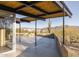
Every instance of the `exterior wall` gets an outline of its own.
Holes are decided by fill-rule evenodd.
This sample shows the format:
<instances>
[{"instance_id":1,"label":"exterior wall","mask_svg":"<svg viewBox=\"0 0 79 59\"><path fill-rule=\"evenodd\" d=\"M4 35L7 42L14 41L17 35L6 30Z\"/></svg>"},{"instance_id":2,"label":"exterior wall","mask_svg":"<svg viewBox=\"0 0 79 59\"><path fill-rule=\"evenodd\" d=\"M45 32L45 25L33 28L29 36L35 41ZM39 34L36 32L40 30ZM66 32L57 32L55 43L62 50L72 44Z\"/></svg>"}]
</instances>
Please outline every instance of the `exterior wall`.
<instances>
[{"instance_id":1,"label":"exterior wall","mask_svg":"<svg viewBox=\"0 0 79 59\"><path fill-rule=\"evenodd\" d=\"M13 49L15 52L16 48L16 17L14 13L14 17L13 28Z\"/></svg>"},{"instance_id":2,"label":"exterior wall","mask_svg":"<svg viewBox=\"0 0 79 59\"><path fill-rule=\"evenodd\" d=\"M57 44L59 49L62 56L63 57L79 57L79 49L75 47L63 45L59 40L58 38L57 40Z\"/></svg>"},{"instance_id":3,"label":"exterior wall","mask_svg":"<svg viewBox=\"0 0 79 59\"><path fill-rule=\"evenodd\" d=\"M57 45L61 54L62 57L68 57L68 51L65 45L63 45L59 40L62 38L56 38L57 42Z\"/></svg>"}]
</instances>

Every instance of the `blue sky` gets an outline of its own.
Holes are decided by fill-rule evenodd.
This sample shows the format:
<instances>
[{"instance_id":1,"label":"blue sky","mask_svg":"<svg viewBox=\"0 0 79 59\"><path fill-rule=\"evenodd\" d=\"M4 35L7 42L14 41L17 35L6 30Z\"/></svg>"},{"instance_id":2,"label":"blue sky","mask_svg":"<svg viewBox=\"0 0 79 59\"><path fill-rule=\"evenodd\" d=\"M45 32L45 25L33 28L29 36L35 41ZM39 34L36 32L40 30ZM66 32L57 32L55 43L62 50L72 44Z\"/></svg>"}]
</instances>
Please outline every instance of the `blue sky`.
<instances>
[{"instance_id":1,"label":"blue sky","mask_svg":"<svg viewBox=\"0 0 79 59\"><path fill-rule=\"evenodd\" d=\"M68 25L75 26L79 26L79 18L78 20L79 16L79 1L65 1L65 3L68 7L72 13L73 14L72 17L73 18L65 17L65 24ZM52 27L57 26L63 25L62 24L62 17L58 18L51 18ZM49 27L48 26L48 19L45 20L47 21L38 20L37 23L38 21L37 26L39 28ZM25 22L21 23L22 27L30 28L34 28L35 26L34 22L28 23L26 22L24 23ZM16 17L21 18L21 17L25 17L26 16L16 15ZM18 23L17 26L18 28Z\"/></svg>"}]
</instances>

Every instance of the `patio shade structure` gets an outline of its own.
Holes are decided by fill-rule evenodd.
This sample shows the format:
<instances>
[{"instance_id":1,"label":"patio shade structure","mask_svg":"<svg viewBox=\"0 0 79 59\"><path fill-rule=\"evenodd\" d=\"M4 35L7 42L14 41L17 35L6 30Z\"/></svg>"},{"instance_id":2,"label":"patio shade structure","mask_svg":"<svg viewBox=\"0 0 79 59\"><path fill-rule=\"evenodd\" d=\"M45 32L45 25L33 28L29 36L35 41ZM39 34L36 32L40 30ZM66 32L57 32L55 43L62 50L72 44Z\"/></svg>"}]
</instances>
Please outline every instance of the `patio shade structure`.
<instances>
[{"instance_id":1,"label":"patio shade structure","mask_svg":"<svg viewBox=\"0 0 79 59\"><path fill-rule=\"evenodd\" d=\"M63 4L65 8L65 12L64 16L71 16L72 14L64 3L65 2L56 1L58 2L54 1L0 1L0 9L5 10L16 13L27 16L40 19L52 18L61 17L63 16L63 10L62 12L63 6ZM30 21L31 21L31 20L30 19Z\"/></svg>"},{"instance_id":2,"label":"patio shade structure","mask_svg":"<svg viewBox=\"0 0 79 59\"><path fill-rule=\"evenodd\" d=\"M1 1L0 4L0 8L1 10L5 10L19 14L26 16L28 16L28 17L20 19L21 22L27 22L36 21L35 23L37 23L37 21L35 20L41 20L51 18L63 17L63 33L64 31L64 16L68 16L71 17L72 15L72 14L69 9L65 4L63 1ZM64 39L64 32L63 34L63 41Z\"/></svg>"}]
</instances>

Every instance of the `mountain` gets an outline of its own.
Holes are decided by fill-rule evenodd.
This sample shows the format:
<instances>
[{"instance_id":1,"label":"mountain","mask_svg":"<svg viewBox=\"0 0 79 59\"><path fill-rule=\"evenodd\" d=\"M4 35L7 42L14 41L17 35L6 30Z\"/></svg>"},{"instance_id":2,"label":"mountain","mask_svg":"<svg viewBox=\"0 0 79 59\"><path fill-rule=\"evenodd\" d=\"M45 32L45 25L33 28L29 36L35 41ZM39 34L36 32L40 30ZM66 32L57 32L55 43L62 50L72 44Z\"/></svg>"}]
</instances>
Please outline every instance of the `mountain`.
<instances>
[{"instance_id":1,"label":"mountain","mask_svg":"<svg viewBox=\"0 0 79 59\"><path fill-rule=\"evenodd\" d=\"M35 28L26 28L25 27L21 28L21 31L24 32L30 32L31 30L31 32L35 30ZM79 31L79 26L73 26L65 25L65 29L78 29ZM57 26L55 27L51 27L52 30L62 30L64 28L61 26ZM48 27L44 28L37 28L37 32L38 30L42 30L45 31L43 30L48 30ZM20 31L19 30L19 28L16 28L16 32Z\"/></svg>"}]
</instances>

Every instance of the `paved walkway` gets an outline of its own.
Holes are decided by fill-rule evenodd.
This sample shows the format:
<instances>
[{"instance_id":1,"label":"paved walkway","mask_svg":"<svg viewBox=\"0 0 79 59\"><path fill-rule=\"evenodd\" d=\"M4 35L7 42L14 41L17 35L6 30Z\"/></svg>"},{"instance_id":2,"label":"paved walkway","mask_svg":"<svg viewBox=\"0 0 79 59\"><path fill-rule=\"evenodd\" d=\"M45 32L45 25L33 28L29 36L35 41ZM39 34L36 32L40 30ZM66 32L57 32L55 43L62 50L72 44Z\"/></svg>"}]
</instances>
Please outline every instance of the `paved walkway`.
<instances>
[{"instance_id":1,"label":"paved walkway","mask_svg":"<svg viewBox=\"0 0 79 59\"><path fill-rule=\"evenodd\" d=\"M37 40L37 45L35 48L34 43L34 38L28 38L26 39L25 37L21 37L21 41L20 44L18 38L17 41L17 51L14 53L6 55L6 56L10 56L11 58L11 56L24 57L60 57L60 54L58 49L57 46L55 39L48 38L42 37L38 37Z\"/></svg>"},{"instance_id":2,"label":"paved walkway","mask_svg":"<svg viewBox=\"0 0 79 59\"><path fill-rule=\"evenodd\" d=\"M24 56L24 57L59 57L60 55L57 46L56 46L56 41L54 39L51 39L51 38L39 37L37 38L37 46L36 47L34 46L34 39L31 39L31 38L27 39L27 40L25 38L23 39L21 44L26 46L29 46L20 55L18 55L20 57ZM26 40L26 41L25 40Z\"/></svg>"}]
</instances>

